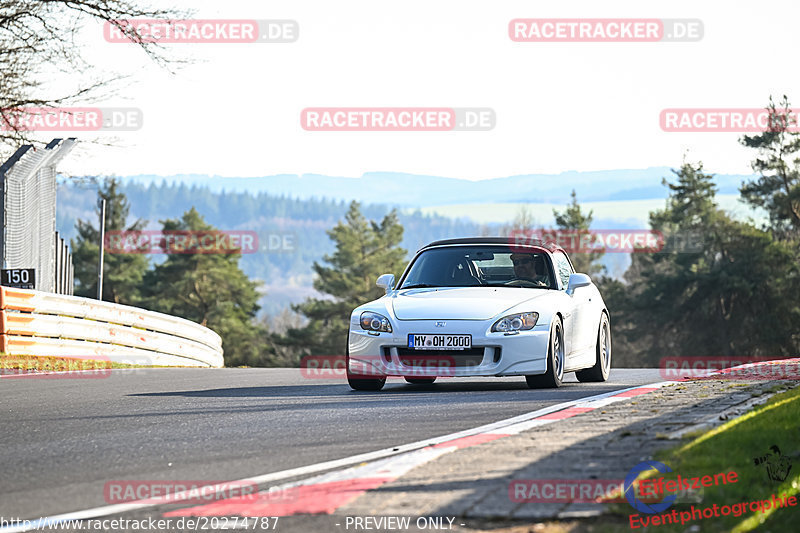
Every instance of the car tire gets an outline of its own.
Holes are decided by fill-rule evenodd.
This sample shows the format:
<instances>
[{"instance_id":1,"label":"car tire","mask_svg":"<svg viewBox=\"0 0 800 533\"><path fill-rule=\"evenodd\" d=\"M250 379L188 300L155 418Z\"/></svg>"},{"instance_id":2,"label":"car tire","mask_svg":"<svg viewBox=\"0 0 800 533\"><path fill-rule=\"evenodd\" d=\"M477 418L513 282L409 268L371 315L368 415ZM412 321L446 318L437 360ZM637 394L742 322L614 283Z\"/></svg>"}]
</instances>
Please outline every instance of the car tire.
<instances>
[{"instance_id":1,"label":"car tire","mask_svg":"<svg viewBox=\"0 0 800 533\"><path fill-rule=\"evenodd\" d=\"M377 378L355 374L350 372L349 355L349 345L346 350L346 372L348 384L353 390L362 391L380 391L383 387L386 381L386 377Z\"/></svg>"},{"instance_id":2,"label":"car tire","mask_svg":"<svg viewBox=\"0 0 800 533\"><path fill-rule=\"evenodd\" d=\"M433 384L437 377L405 377L404 380L410 384L421 385Z\"/></svg>"},{"instance_id":3,"label":"car tire","mask_svg":"<svg viewBox=\"0 0 800 533\"><path fill-rule=\"evenodd\" d=\"M601 316L600 325L598 331L596 350L596 361L593 367L575 372L577 379L581 382L606 382L609 376L611 367L611 341L610 324L607 313L603 312Z\"/></svg>"},{"instance_id":4,"label":"car tire","mask_svg":"<svg viewBox=\"0 0 800 533\"><path fill-rule=\"evenodd\" d=\"M550 336L550 341L548 345L547 370L544 374L534 375L526 375L526 379L527 383L530 388L557 388L561 386L564 374L565 351L563 332L563 326L560 318L556 316L553 321Z\"/></svg>"}]
</instances>

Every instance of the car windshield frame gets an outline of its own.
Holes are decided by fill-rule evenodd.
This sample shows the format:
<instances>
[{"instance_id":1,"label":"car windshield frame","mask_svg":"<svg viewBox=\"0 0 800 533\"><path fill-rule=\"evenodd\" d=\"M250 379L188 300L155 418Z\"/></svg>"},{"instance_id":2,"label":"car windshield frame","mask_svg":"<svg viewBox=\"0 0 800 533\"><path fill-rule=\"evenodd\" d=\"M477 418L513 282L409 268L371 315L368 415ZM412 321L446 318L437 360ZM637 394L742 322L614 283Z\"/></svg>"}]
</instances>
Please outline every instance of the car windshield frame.
<instances>
[{"instance_id":1,"label":"car windshield frame","mask_svg":"<svg viewBox=\"0 0 800 533\"><path fill-rule=\"evenodd\" d=\"M471 243L469 244L450 244L423 248L416 254L403 273L396 290L402 290L420 288L470 288L475 287L498 288L525 288L559 290L558 284L550 251L543 247L533 246L508 245L493 243ZM515 254L539 254L544 258L549 285L535 285L531 283L524 283L508 285L509 281L514 281L521 278L517 278L502 282L493 282L480 279L478 283L460 284L427 283L425 279L410 284L406 283L415 266L427 253L453 249L470 250L477 250L484 252Z\"/></svg>"}]
</instances>

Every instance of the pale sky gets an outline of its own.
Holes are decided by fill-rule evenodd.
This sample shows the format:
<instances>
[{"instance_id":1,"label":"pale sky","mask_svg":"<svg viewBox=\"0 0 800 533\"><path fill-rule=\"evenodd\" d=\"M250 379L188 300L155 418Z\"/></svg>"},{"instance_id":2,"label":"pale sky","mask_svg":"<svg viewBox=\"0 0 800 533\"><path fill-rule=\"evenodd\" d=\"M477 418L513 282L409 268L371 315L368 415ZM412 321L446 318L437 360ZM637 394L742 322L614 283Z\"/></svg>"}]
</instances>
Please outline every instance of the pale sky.
<instances>
[{"instance_id":1,"label":"pale sky","mask_svg":"<svg viewBox=\"0 0 800 533\"><path fill-rule=\"evenodd\" d=\"M139 131L112 133L119 147L82 146L61 167L72 174L203 174L229 176L314 173L354 177L370 171L390 171L479 179L519 174L679 165L687 149L690 160L703 160L708 172L749 174L753 152L738 145L736 133L676 133L661 131L658 117L663 108L756 108L765 106L769 96L787 94L800 107L800 73L794 58L800 47L800 7L796 1L585 1L563 2L440 0L392 2L358 1L178 1L197 10L196 18L293 19L299 23L300 39L289 44L168 44L171 53L198 60L173 75L149 61L134 45L107 43L99 25L85 27L86 57L103 72L129 73L133 80L114 97L94 105L140 108L145 122ZM703 20L704 38L697 42L620 43L517 43L508 38L508 24L514 18L612 18L694 18ZM305 107L488 107L496 112L496 127L490 131L404 132L304 132L299 121ZM53 87L69 87L76 80L56 77ZM97 138L80 132L79 139Z\"/></svg>"}]
</instances>

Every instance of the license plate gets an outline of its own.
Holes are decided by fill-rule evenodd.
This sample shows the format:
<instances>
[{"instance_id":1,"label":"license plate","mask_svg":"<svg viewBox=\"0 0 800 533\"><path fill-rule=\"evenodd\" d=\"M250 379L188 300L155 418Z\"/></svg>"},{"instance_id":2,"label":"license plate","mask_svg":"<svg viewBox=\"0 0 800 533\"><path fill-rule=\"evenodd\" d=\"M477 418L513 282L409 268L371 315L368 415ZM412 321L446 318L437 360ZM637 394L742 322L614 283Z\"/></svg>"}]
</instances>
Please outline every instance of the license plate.
<instances>
[{"instance_id":1,"label":"license plate","mask_svg":"<svg viewBox=\"0 0 800 533\"><path fill-rule=\"evenodd\" d=\"M408 348L419 350L462 350L471 348L471 335L455 335L433 334L408 334Z\"/></svg>"}]
</instances>

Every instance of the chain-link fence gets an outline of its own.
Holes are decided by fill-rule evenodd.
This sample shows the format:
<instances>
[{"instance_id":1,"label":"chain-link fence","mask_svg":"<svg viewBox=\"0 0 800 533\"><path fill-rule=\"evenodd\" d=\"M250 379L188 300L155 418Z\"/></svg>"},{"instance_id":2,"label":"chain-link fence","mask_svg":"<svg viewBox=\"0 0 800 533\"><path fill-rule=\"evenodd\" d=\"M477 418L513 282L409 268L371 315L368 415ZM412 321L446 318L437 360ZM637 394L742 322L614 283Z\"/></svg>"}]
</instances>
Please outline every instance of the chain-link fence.
<instances>
[{"instance_id":1,"label":"chain-link fence","mask_svg":"<svg viewBox=\"0 0 800 533\"><path fill-rule=\"evenodd\" d=\"M72 260L64 242L56 235L56 167L75 145L75 138L65 139L55 139L42 149L36 149L30 145L23 146L0 167L0 184L2 188L2 201L0 205L0 216L3 231L0 237L0 263L4 270L3 285L9 284L9 279L13 274L12 284L33 275L33 288L43 291L72 294Z\"/></svg>"}]
</instances>

